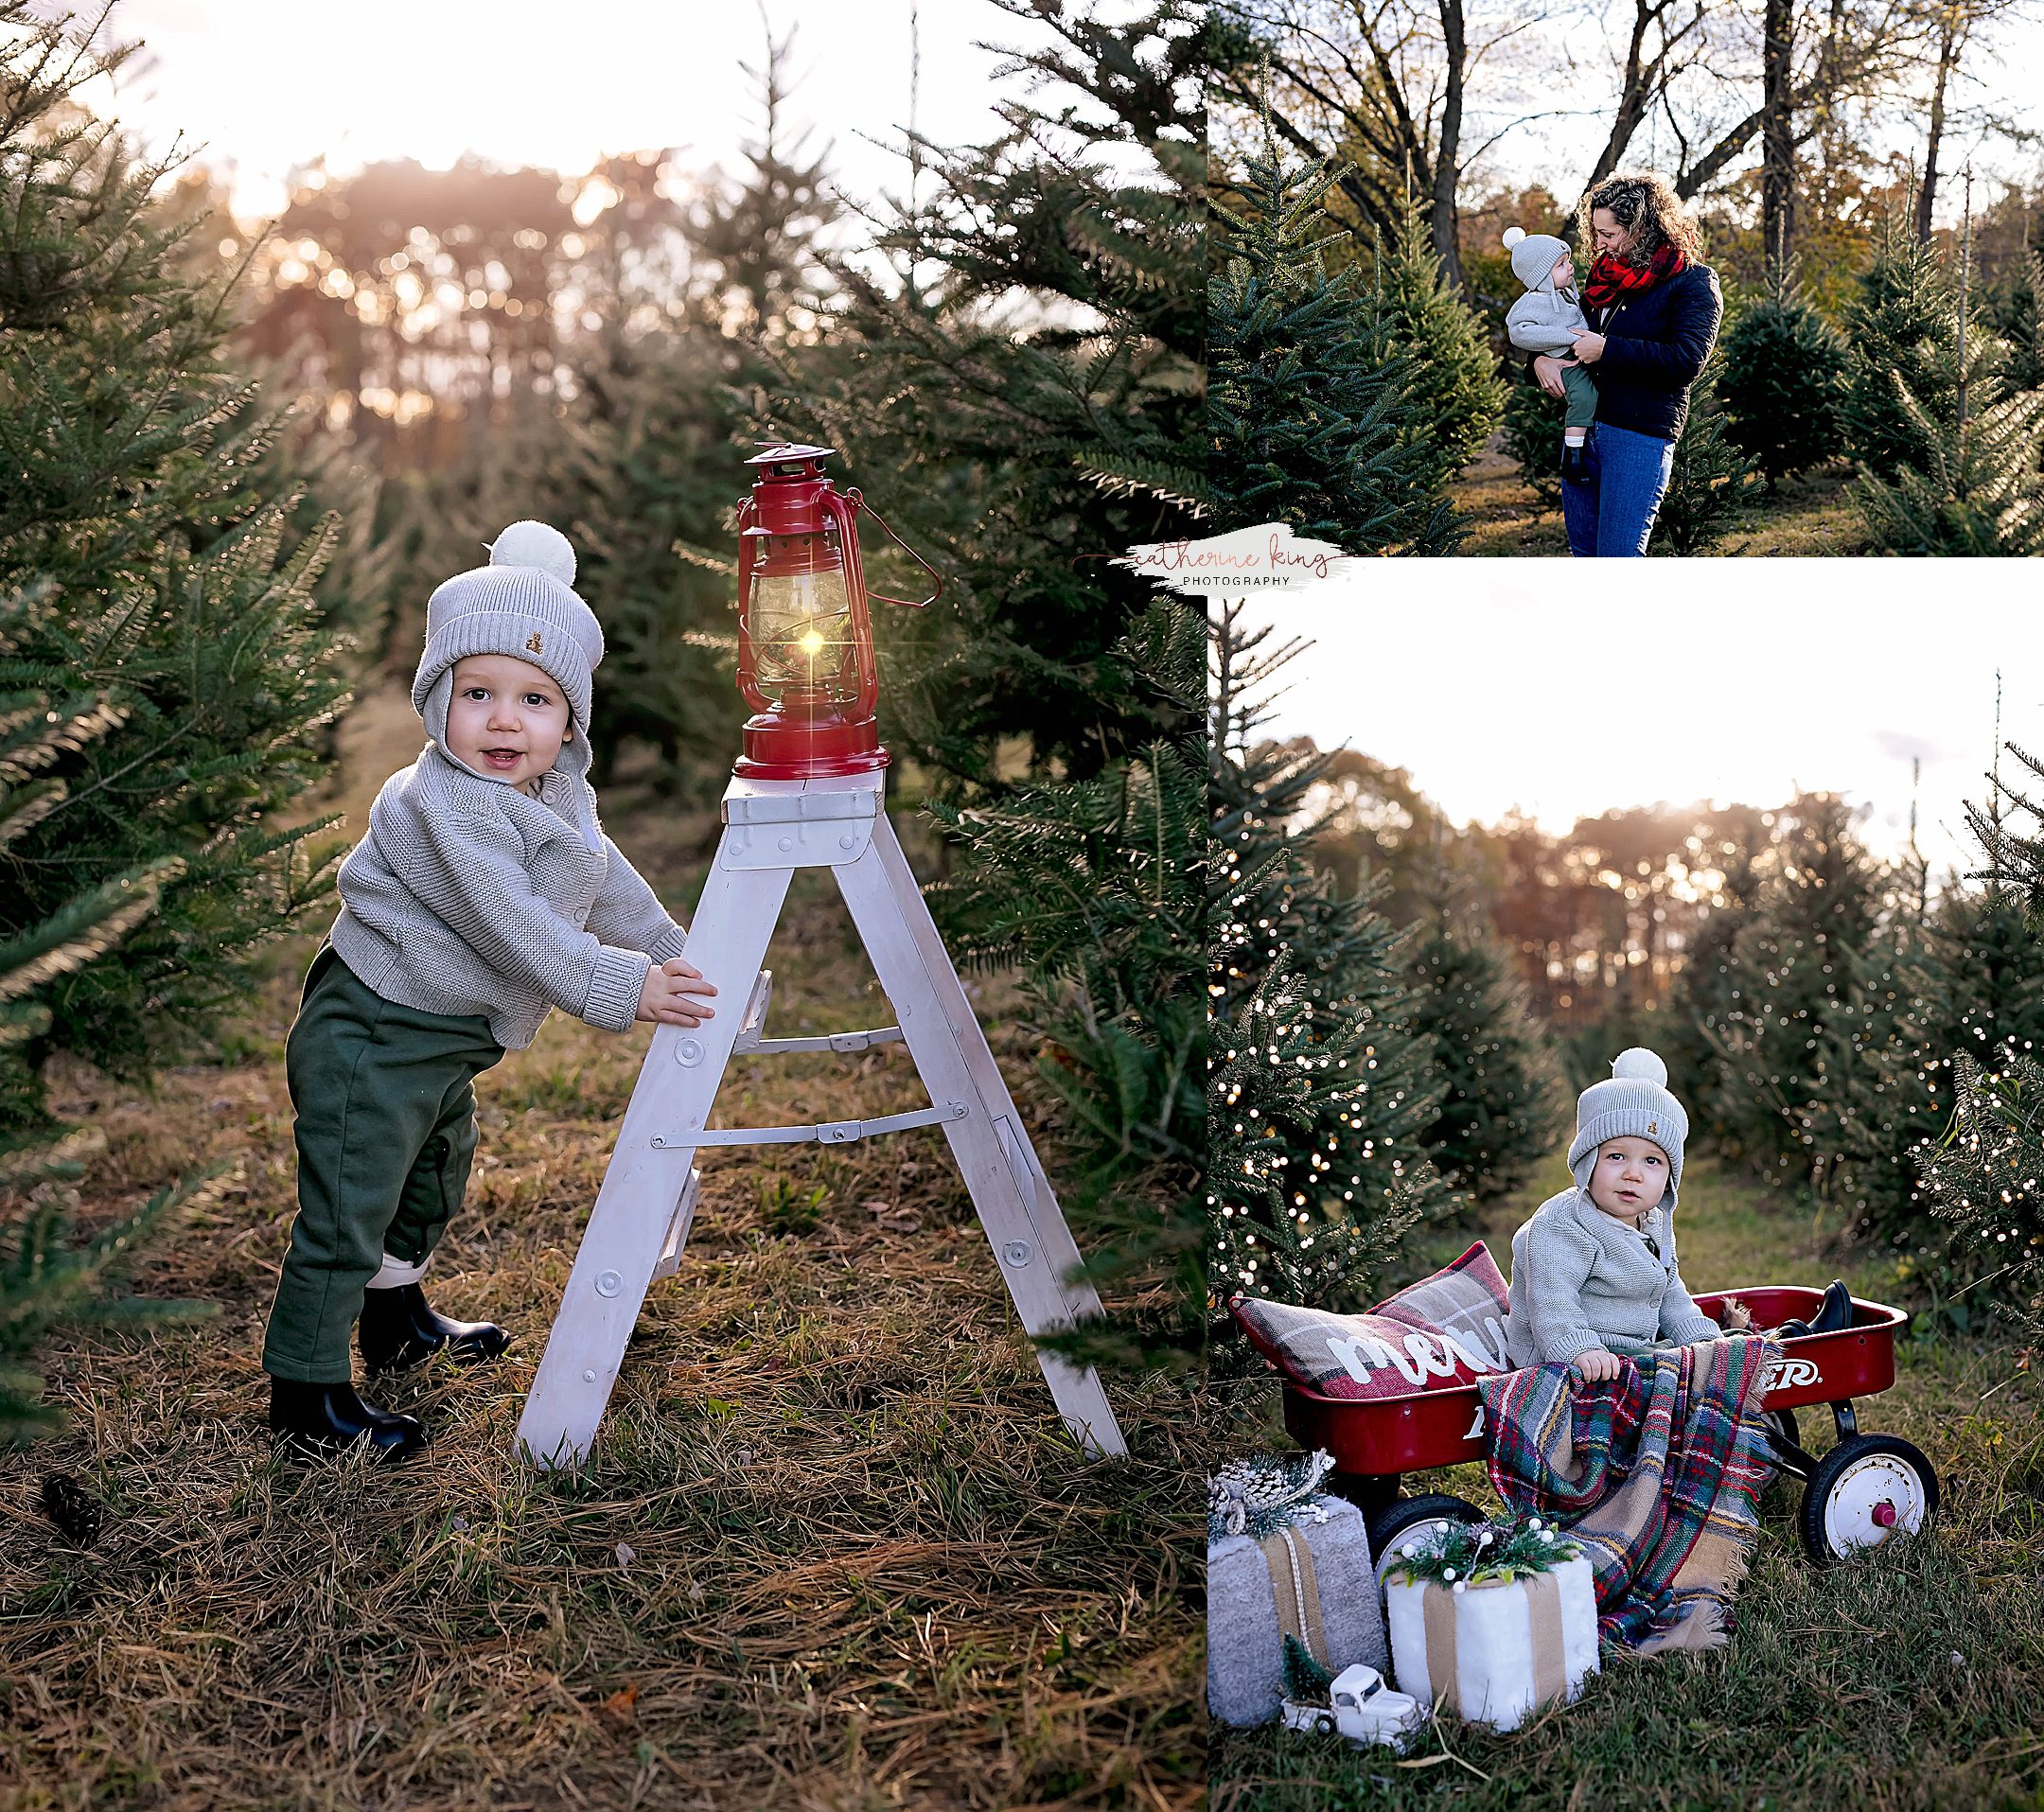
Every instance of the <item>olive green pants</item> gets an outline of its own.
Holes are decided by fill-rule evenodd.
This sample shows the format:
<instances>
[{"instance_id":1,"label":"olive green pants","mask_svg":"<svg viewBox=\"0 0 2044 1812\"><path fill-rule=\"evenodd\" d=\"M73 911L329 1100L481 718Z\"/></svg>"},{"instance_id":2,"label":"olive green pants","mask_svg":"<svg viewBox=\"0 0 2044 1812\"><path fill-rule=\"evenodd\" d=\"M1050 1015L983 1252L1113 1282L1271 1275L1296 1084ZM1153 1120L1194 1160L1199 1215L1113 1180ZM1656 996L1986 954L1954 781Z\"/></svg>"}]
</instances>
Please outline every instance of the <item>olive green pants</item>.
<instances>
[{"instance_id":1,"label":"olive green pants","mask_svg":"<svg viewBox=\"0 0 2044 1812\"><path fill-rule=\"evenodd\" d=\"M270 1318L263 1356L263 1369L276 1378L320 1383L346 1382L353 1375L349 1343L367 1284L381 1270L384 1254L413 1265L427 1258L464 1195L477 1140L472 1078L503 1057L483 1016L436 1014L388 1001L366 987L326 944L310 966L286 1049L287 1082L295 1115L298 1207Z\"/></svg>"}]
</instances>

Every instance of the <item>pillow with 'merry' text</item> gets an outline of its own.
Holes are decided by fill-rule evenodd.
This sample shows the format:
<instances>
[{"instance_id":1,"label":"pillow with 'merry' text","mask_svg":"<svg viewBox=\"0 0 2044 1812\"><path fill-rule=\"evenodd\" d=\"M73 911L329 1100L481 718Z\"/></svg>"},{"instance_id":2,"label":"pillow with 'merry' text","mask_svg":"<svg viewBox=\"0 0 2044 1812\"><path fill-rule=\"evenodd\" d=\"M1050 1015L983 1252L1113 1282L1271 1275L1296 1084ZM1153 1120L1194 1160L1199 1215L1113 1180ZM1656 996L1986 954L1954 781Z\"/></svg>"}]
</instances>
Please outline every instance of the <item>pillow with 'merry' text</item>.
<instances>
[{"instance_id":1,"label":"pillow with 'merry' text","mask_svg":"<svg viewBox=\"0 0 2044 1812\"><path fill-rule=\"evenodd\" d=\"M1505 1329L1509 1299L1506 1282L1480 1240L1450 1265L1401 1292L1366 1314L1340 1314L1250 1297L1236 1297L1229 1308L1251 1343L1287 1378L1321 1395L1338 1399L1367 1399L1473 1383L1478 1377L1510 1370Z\"/></svg>"}]
</instances>

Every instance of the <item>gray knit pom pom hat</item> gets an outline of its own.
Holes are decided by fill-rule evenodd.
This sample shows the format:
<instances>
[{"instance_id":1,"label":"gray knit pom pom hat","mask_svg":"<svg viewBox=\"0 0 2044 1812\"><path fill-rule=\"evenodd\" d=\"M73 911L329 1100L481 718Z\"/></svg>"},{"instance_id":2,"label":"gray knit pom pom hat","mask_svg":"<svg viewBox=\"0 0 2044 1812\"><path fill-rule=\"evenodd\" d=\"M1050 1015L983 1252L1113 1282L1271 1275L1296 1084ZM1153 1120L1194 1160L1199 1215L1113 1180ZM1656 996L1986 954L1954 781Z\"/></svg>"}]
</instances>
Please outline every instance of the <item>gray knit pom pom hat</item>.
<instances>
[{"instance_id":1,"label":"gray knit pom pom hat","mask_svg":"<svg viewBox=\"0 0 2044 1812\"><path fill-rule=\"evenodd\" d=\"M1573 256L1572 250L1564 240L1554 236L1526 234L1515 225L1506 231L1502 241L1509 253L1514 275L1529 290L1552 290L1552 274L1559 260L1564 256Z\"/></svg>"},{"instance_id":2,"label":"gray knit pom pom hat","mask_svg":"<svg viewBox=\"0 0 2044 1812\"><path fill-rule=\"evenodd\" d=\"M426 647L412 688L413 703L423 713L435 682L463 657L495 653L525 660L548 673L562 688L578 732L588 736L593 670L604 658L605 641L595 616L572 587L577 567L573 547L558 531L537 521L520 521L505 529L490 547L490 563L452 576L435 589L429 601Z\"/></svg>"},{"instance_id":3,"label":"gray knit pom pom hat","mask_svg":"<svg viewBox=\"0 0 2044 1812\"><path fill-rule=\"evenodd\" d=\"M1660 1146L1669 1160L1670 1174L1660 1206L1673 1209L1681 1177L1688 1120L1682 1105L1666 1089L1667 1073L1664 1062L1649 1049L1633 1047L1613 1061L1612 1078L1593 1084L1578 1097L1577 1129L1568 1152L1568 1163L1578 1187L1587 1191L1600 1145L1622 1136L1643 1137Z\"/></svg>"}]
</instances>

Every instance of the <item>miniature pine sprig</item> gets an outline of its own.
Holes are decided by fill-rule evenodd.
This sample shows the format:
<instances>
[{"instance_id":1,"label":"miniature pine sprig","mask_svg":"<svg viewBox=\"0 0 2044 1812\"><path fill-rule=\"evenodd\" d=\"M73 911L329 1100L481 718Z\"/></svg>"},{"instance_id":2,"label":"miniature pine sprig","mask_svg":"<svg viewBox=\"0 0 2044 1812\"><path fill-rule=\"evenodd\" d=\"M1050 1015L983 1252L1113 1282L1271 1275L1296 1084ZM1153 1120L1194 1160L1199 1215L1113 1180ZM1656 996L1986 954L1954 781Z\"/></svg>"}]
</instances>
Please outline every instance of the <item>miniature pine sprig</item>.
<instances>
[{"instance_id":1,"label":"miniature pine sprig","mask_svg":"<svg viewBox=\"0 0 2044 1812\"><path fill-rule=\"evenodd\" d=\"M1537 1517L1523 1521L1509 1519L1496 1522L1442 1524L1398 1545L1388 1577L1401 1577L1413 1583L1440 1583L1459 1592L1469 1585L1505 1583L1548 1571L1580 1554L1580 1548L1555 1526Z\"/></svg>"}]
</instances>

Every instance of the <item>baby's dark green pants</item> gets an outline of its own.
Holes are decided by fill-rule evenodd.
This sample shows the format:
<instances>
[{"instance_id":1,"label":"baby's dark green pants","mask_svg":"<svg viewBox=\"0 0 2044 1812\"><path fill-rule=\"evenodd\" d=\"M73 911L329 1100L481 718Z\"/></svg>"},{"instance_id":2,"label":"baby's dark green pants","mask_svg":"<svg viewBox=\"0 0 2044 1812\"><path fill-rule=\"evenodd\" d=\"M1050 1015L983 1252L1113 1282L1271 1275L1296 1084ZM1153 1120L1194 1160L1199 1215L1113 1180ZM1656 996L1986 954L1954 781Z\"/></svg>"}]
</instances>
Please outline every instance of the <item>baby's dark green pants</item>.
<instances>
[{"instance_id":1,"label":"baby's dark green pants","mask_svg":"<svg viewBox=\"0 0 2044 1812\"><path fill-rule=\"evenodd\" d=\"M430 1254L464 1194L477 1139L472 1079L504 1056L483 1015L440 1015L388 1001L368 989L326 944L310 966L286 1048L287 1081L295 1114L299 1205L268 1327L263 1369L280 1379L334 1384L351 1379L350 1333L361 1312L363 1289L381 1267L383 1254L415 1265Z\"/></svg>"}]
</instances>

